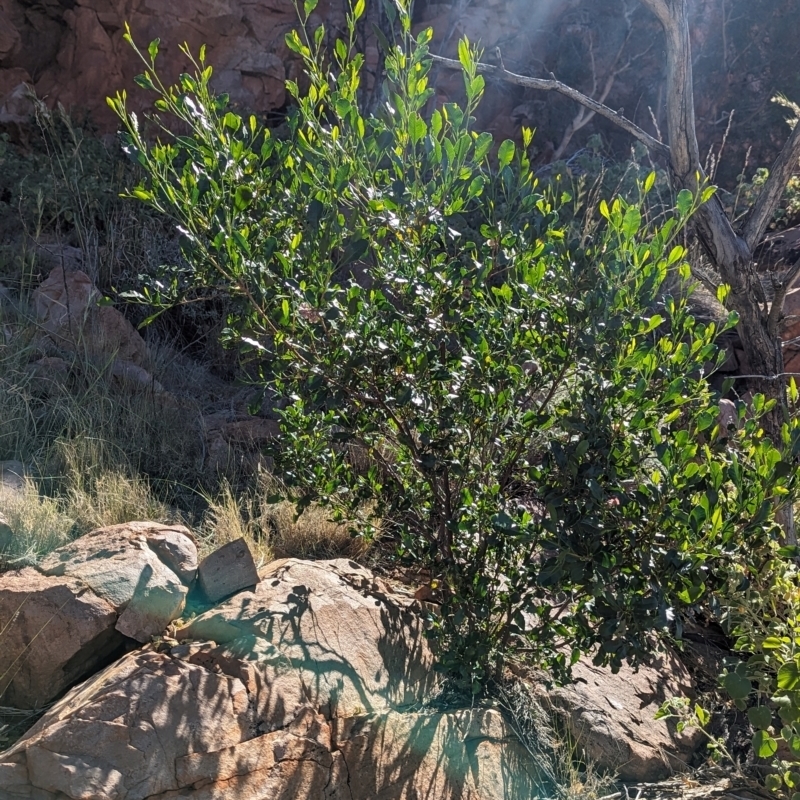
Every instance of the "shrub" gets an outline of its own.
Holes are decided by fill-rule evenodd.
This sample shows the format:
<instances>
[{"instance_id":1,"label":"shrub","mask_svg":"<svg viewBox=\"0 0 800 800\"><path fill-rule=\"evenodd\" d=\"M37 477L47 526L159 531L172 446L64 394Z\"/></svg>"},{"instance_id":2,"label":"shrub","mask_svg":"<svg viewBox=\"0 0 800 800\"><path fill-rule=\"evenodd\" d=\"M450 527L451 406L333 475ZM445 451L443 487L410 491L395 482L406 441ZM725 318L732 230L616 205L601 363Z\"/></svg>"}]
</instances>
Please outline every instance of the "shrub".
<instances>
[{"instance_id":1,"label":"shrub","mask_svg":"<svg viewBox=\"0 0 800 800\"><path fill-rule=\"evenodd\" d=\"M288 83L296 103L284 141L228 108L227 98L213 95L203 49L178 87L161 84L156 69L158 41L150 44L139 84L154 91L164 141L148 144L122 93L109 102L125 124L125 147L149 177L130 194L173 217L179 225L190 269L173 270L140 291L140 298L161 307L200 287L221 288L238 301L225 335L254 360L264 387L287 399L276 463L301 510L313 501L329 507L338 518L354 520L367 509L402 558L429 567L441 604L428 620L441 667L461 687L481 692L517 644L562 677L582 652L593 651L597 663L636 661L653 647L652 633L666 626L668 607L700 603L726 581L727 567L774 538L773 505L794 490L794 476L780 449L795 442L794 426L785 425L783 443L766 441L757 421L769 405L755 397L752 418L738 433L719 430L717 405L704 378L720 357L714 343L718 329L693 320L683 300L658 295L667 272L690 275L677 239L695 206L707 198L680 193L673 215L658 226L644 222L640 203L601 203L602 224L581 239L566 234L561 210L570 200L536 184L525 151L470 128L485 85L476 68L477 52L464 40L459 47L467 96L465 107L449 103L426 114L434 94L428 83L430 29L413 38L408 13L400 10L398 42L385 42L387 79L381 112L365 119L357 104L363 55L354 51L355 27L364 5L359 0L349 17L349 37L334 42L328 62L324 28L289 35L287 42L305 61L307 89ZM653 174L640 185L642 198L654 187ZM369 538L370 525L360 522L356 533ZM307 0L302 17L305 24L315 2Z\"/></svg>"}]
</instances>

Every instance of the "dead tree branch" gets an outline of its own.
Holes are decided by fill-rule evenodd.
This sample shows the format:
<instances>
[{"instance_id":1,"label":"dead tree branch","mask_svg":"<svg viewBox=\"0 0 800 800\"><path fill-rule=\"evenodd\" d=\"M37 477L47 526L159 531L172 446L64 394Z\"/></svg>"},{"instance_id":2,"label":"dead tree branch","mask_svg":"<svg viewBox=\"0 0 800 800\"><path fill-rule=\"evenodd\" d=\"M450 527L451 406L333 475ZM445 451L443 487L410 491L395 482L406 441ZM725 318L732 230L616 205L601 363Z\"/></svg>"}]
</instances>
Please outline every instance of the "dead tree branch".
<instances>
[{"instance_id":1,"label":"dead tree branch","mask_svg":"<svg viewBox=\"0 0 800 800\"><path fill-rule=\"evenodd\" d=\"M569 98L617 125L639 140L655 153L664 157L669 158L669 148L628 119L604 104L593 99L554 78L548 79L533 78L510 72L499 66L480 63L477 66L479 72L496 77L513 84L543 91L553 91ZM461 63L456 60L434 55L434 61L449 69L461 70Z\"/></svg>"},{"instance_id":2,"label":"dead tree branch","mask_svg":"<svg viewBox=\"0 0 800 800\"><path fill-rule=\"evenodd\" d=\"M795 125L794 129L773 165L768 178L743 228L742 235L750 248L754 249L762 239L771 218L778 204L793 173L797 169L800 158L800 125Z\"/></svg>"}]
</instances>

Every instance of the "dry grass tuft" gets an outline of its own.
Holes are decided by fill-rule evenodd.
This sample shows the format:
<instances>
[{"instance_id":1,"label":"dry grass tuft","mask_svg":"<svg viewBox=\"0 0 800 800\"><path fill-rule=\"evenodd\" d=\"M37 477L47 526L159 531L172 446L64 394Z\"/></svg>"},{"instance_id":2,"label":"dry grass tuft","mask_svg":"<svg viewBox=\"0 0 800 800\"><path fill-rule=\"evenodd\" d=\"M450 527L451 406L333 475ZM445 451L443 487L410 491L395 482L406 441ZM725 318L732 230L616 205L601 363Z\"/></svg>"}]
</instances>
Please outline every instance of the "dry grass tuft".
<instances>
[{"instance_id":1,"label":"dry grass tuft","mask_svg":"<svg viewBox=\"0 0 800 800\"><path fill-rule=\"evenodd\" d=\"M67 513L75 518L78 532L82 533L99 528L129 522L135 520L145 520L167 523L178 522L176 515L172 509L155 497L147 480L140 477L130 477L118 472L106 472L98 476L89 487L72 476L72 484L66 497Z\"/></svg>"},{"instance_id":2,"label":"dry grass tuft","mask_svg":"<svg viewBox=\"0 0 800 800\"><path fill-rule=\"evenodd\" d=\"M176 516L169 507L155 497L146 481L140 478L131 478L115 471L101 474L88 485L72 476L70 489L64 494L54 497L40 495L38 484L28 477L21 491L5 490L0 492L0 518L4 524L0 524L0 567L16 567L34 563L49 552L65 544L75 537L101 527L137 520L149 520L168 523L176 521Z\"/></svg>"},{"instance_id":3,"label":"dry grass tuft","mask_svg":"<svg viewBox=\"0 0 800 800\"><path fill-rule=\"evenodd\" d=\"M313 559L345 557L359 559L367 553L370 545L362 539L351 536L347 525L332 521L326 509L314 504L296 519L294 504L288 501L271 503L266 500L281 491L278 482L271 476L262 476L254 489L235 493L229 484L224 484L220 494L208 500L209 508L203 525L205 549L209 550L239 538L244 538L250 546L258 563L264 564L275 558L291 557Z\"/></svg>"},{"instance_id":4,"label":"dry grass tuft","mask_svg":"<svg viewBox=\"0 0 800 800\"><path fill-rule=\"evenodd\" d=\"M5 490L0 492L0 515L5 524L0 524L0 567L19 567L35 563L39 558L71 540L76 520L63 509L63 504L52 498L40 496L38 488L32 480L27 479L21 491Z\"/></svg>"},{"instance_id":5,"label":"dry grass tuft","mask_svg":"<svg viewBox=\"0 0 800 800\"><path fill-rule=\"evenodd\" d=\"M208 497L208 509L202 527L202 546L201 550L204 554L232 541L242 538L246 541L253 554L256 564L259 568L273 560L274 555L269 540L269 532L262 525L262 520L253 497L245 493L236 494L228 483L224 483L221 492L215 497Z\"/></svg>"},{"instance_id":6,"label":"dry grass tuft","mask_svg":"<svg viewBox=\"0 0 800 800\"><path fill-rule=\"evenodd\" d=\"M272 542L276 557L319 558L333 558L344 557L359 560L367 553L369 546L363 539L351 536L347 525L331 521L328 510L313 504L296 519L294 504L285 501L266 507L265 517L272 532Z\"/></svg>"}]
</instances>

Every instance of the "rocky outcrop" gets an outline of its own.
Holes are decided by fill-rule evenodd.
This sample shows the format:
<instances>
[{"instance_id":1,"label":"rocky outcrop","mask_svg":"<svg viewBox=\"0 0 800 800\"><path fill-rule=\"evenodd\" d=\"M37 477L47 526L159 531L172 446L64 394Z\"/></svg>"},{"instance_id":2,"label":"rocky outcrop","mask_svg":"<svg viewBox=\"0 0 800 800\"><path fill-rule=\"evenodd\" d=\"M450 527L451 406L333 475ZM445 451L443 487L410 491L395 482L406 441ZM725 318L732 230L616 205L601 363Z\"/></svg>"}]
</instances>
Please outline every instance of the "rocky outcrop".
<instances>
[{"instance_id":1,"label":"rocky outcrop","mask_svg":"<svg viewBox=\"0 0 800 800\"><path fill-rule=\"evenodd\" d=\"M197 550L192 536L185 527L136 522L97 530L49 554L38 567L0 574L0 696L2 704L23 708L39 708L105 664L128 645L150 641L180 615L197 569Z\"/></svg>"},{"instance_id":2,"label":"rocky outcrop","mask_svg":"<svg viewBox=\"0 0 800 800\"><path fill-rule=\"evenodd\" d=\"M328 709L329 716L338 718L424 703L436 686L433 655L423 634L421 618L410 607L410 601L395 596L367 570L346 559L314 562L289 559L274 562L260 573L261 581L253 590L243 591L194 619L177 633L179 640L214 642L213 657L235 658L258 664L258 679L270 688L260 696L269 706L259 709L260 718L272 720L275 727L284 727L305 704ZM187 645L186 657L201 661L209 656L209 645Z\"/></svg>"},{"instance_id":3,"label":"rocky outcrop","mask_svg":"<svg viewBox=\"0 0 800 800\"><path fill-rule=\"evenodd\" d=\"M259 584L238 593L138 652L131 652L65 694L14 747L0 754L0 796L30 800L295 800L498 800L554 796L551 745L543 741L525 748L500 710L488 707L443 709L431 703L438 686L418 607L410 596L396 594L370 572L345 558L317 563L285 558L261 570ZM630 778L651 780L687 759L694 742L651 720L660 701L688 690L679 663L664 664L617 676L579 663L576 686L544 694L586 755ZM69 557L54 557L46 569L58 572L58 564L72 564L73 586L55 586L49 603L71 609L82 596L89 615L95 604L107 611L97 630L106 631L117 610L99 596L116 586L131 586L129 578L109 581L101 564L118 560L117 537L111 528L104 538L74 545ZM195 565L191 548L167 530L139 524L137 540L178 574L189 580ZM16 582L55 580L30 570ZM57 651L41 654L58 661ZM83 596L74 591L83 580Z\"/></svg>"},{"instance_id":4,"label":"rocky outcrop","mask_svg":"<svg viewBox=\"0 0 800 800\"><path fill-rule=\"evenodd\" d=\"M655 721L655 714L663 702L672 698L691 696L693 692L692 680L680 660L671 652L658 657L648 666L642 666L636 671L625 664L616 675L606 668L595 667L589 660L582 660L573 668L574 684L539 694L542 701L556 712L573 739L586 757L599 766L617 773L621 779L631 781L654 781L686 768L704 735L698 729L688 729L679 734L672 722Z\"/></svg>"},{"instance_id":5,"label":"rocky outcrop","mask_svg":"<svg viewBox=\"0 0 800 800\"><path fill-rule=\"evenodd\" d=\"M270 688L253 684L241 663L219 659L202 667L172 653L145 652L128 655L66 696L13 748L0 755L0 783L9 797L123 800L294 800L300 798L311 800L500 800L510 797L534 797L541 781L532 763L498 712L486 709L424 714L393 711L332 720L309 704L296 709L280 729L271 730L273 720L262 718L258 710L269 705L260 694Z\"/></svg>"},{"instance_id":6,"label":"rocky outcrop","mask_svg":"<svg viewBox=\"0 0 800 800\"><path fill-rule=\"evenodd\" d=\"M285 34L299 23L292 0L196 0L190 4L159 0L0 0L0 125L15 132L30 109L24 84L30 84L48 104L89 111L103 132L113 132L119 126L104 98L127 89L131 110L139 112L154 99L134 86L133 78L144 67L122 38L126 21L140 46L161 37L161 72L170 82L192 67L178 48L186 40L194 53L206 42L208 61L214 68L214 89L229 93L234 103L261 114L282 109L287 101L285 80L299 78L299 59L285 47ZM529 0L486 0L480 3L418 3L415 13L417 29L431 24L436 32L432 52L453 56L462 35L481 45L487 60L497 62L497 47L507 70L536 77L555 76L590 94L610 81L607 103L614 109L624 108L636 123L655 134L651 112L664 130L662 92L664 73L658 22L648 12L624 14L618 4L583 0L548 0L532 9ZM768 104L777 91L795 97L800 83L794 64L798 53L796 0L731 0L727 13L718 0L696 0L691 5L692 48L702 56L695 69L697 114L701 152L718 154L725 137L722 183L732 190L750 147L752 166L770 165L787 133L782 110ZM620 158L628 155L631 139L597 117L586 126L575 105L565 99L500 83L490 83L477 123L502 138L519 138L521 124L536 128L537 164L546 164L574 132L564 155L568 158L586 146L593 133L612 141ZM322 20L335 36L344 29L345 0L321 0L311 20L312 27ZM463 97L463 82L457 73L435 69L432 78L441 102ZM372 67L378 59L371 23L379 21L380 3L367 3L367 20L361 20L368 66ZM731 109L737 111L726 134Z\"/></svg>"},{"instance_id":7,"label":"rocky outcrop","mask_svg":"<svg viewBox=\"0 0 800 800\"><path fill-rule=\"evenodd\" d=\"M116 129L117 120L107 107L104 99L127 87L135 111L154 99L134 89L133 77L144 68L130 47L123 41L124 24L129 21L135 39L141 46L158 37L163 42L161 68L170 81L192 68L178 46L186 41L195 55L205 42L209 61L214 67L216 92L229 92L232 101L259 113L281 108L286 100L285 80L298 78L297 59L285 45L285 34L299 23L292 0L197 0L191 3L175 3L164 0L81 0L65 3L49 0L34 5L24 0L0 0L0 98L23 82L34 85L37 93L50 103L91 110L95 122L107 131ZM323 20L333 29L342 30L347 3L336 0L321 0L314 19Z\"/></svg>"}]
</instances>

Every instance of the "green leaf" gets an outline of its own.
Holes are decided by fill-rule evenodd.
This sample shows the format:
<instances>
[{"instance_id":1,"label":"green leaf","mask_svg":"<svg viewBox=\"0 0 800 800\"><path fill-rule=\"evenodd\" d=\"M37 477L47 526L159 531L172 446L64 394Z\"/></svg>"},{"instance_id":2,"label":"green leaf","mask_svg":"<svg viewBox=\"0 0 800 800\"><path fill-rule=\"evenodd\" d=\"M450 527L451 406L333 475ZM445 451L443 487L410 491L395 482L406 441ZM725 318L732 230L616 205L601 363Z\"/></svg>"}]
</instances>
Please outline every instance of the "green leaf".
<instances>
[{"instance_id":1,"label":"green leaf","mask_svg":"<svg viewBox=\"0 0 800 800\"><path fill-rule=\"evenodd\" d=\"M790 788L796 788L800 787L800 773L791 770L787 770L783 776L784 783Z\"/></svg>"},{"instance_id":2,"label":"green leaf","mask_svg":"<svg viewBox=\"0 0 800 800\"><path fill-rule=\"evenodd\" d=\"M776 686L781 691L793 691L800 688L800 668L797 660L793 660L782 665L778 671Z\"/></svg>"},{"instance_id":3,"label":"green leaf","mask_svg":"<svg viewBox=\"0 0 800 800\"><path fill-rule=\"evenodd\" d=\"M752 739L752 744L754 751L759 758L770 758L776 754L778 748L776 740L763 730L759 730L754 735Z\"/></svg>"},{"instance_id":4,"label":"green leaf","mask_svg":"<svg viewBox=\"0 0 800 800\"><path fill-rule=\"evenodd\" d=\"M481 195L483 191L485 183L485 178L479 174L472 181L468 189L468 196L471 198L477 197Z\"/></svg>"},{"instance_id":5,"label":"green leaf","mask_svg":"<svg viewBox=\"0 0 800 800\"><path fill-rule=\"evenodd\" d=\"M304 12L307 18L316 8L319 0L304 0L303 9L304 7Z\"/></svg>"},{"instance_id":6,"label":"green leaf","mask_svg":"<svg viewBox=\"0 0 800 800\"><path fill-rule=\"evenodd\" d=\"M515 144L512 140L508 139L501 143L498 152L498 160L500 168L501 169L509 165L513 161L515 150Z\"/></svg>"},{"instance_id":7,"label":"green leaf","mask_svg":"<svg viewBox=\"0 0 800 800\"><path fill-rule=\"evenodd\" d=\"M770 774L765 777L764 782L767 791L775 793L780 792L783 787L783 783L782 778L778 775Z\"/></svg>"},{"instance_id":8,"label":"green leaf","mask_svg":"<svg viewBox=\"0 0 800 800\"><path fill-rule=\"evenodd\" d=\"M148 52L150 56L151 60L155 60L158 54L159 50L160 39L156 38L149 43L148 48Z\"/></svg>"},{"instance_id":9,"label":"green leaf","mask_svg":"<svg viewBox=\"0 0 800 800\"><path fill-rule=\"evenodd\" d=\"M622 230L623 234L627 239L631 239L639 230L641 223L641 214L638 208L631 206L626 211L623 219Z\"/></svg>"},{"instance_id":10,"label":"green leaf","mask_svg":"<svg viewBox=\"0 0 800 800\"><path fill-rule=\"evenodd\" d=\"M781 649L784 643L782 639L778 637L773 636L765 638L762 644L762 648L765 650L774 650ZM780 548L783 550L789 548ZM795 545L792 549L796 549Z\"/></svg>"},{"instance_id":11,"label":"green leaf","mask_svg":"<svg viewBox=\"0 0 800 800\"><path fill-rule=\"evenodd\" d=\"M488 153L493 143L493 138L491 134L487 132L483 132L476 138L475 142L473 156L476 161L481 161Z\"/></svg>"},{"instance_id":12,"label":"green leaf","mask_svg":"<svg viewBox=\"0 0 800 800\"><path fill-rule=\"evenodd\" d=\"M134 77L134 82L142 88L150 90L155 90L155 86L153 82L149 73L145 71L145 73L138 75Z\"/></svg>"},{"instance_id":13,"label":"green leaf","mask_svg":"<svg viewBox=\"0 0 800 800\"><path fill-rule=\"evenodd\" d=\"M735 672L731 672L722 677L722 685L728 693L734 700L741 699L748 697L752 689L751 681Z\"/></svg>"},{"instance_id":14,"label":"green leaf","mask_svg":"<svg viewBox=\"0 0 800 800\"><path fill-rule=\"evenodd\" d=\"M767 706L760 706L749 708L747 713L749 721L756 729L765 730L769 729L772 723L772 714L770 710Z\"/></svg>"},{"instance_id":15,"label":"green leaf","mask_svg":"<svg viewBox=\"0 0 800 800\"><path fill-rule=\"evenodd\" d=\"M711 714L699 705L699 704L695 704L695 715L699 725L703 728L707 727L711 719Z\"/></svg>"},{"instance_id":16,"label":"green leaf","mask_svg":"<svg viewBox=\"0 0 800 800\"><path fill-rule=\"evenodd\" d=\"M686 216L691 211L694 200L692 193L686 189L682 189L677 196L676 206L681 216Z\"/></svg>"},{"instance_id":17,"label":"green leaf","mask_svg":"<svg viewBox=\"0 0 800 800\"><path fill-rule=\"evenodd\" d=\"M645 194L650 192L655 184L656 180L656 171L651 171L645 180L643 188Z\"/></svg>"},{"instance_id":18,"label":"green leaf","mask_svg":"<svg viewBox=\"0 0 800 800\"><path fill-rule=\"evenodd\" d=\"M701 195L700 200L701 204L705 204L716 192L716 186L709 186L704 189Z\"/></svg>"},{"instance_id":19,"label":"green leaf","mask_svg":"<svg viewBox=\"0 0 800 800\"><path fill-rule=\"evenodd\" d=\"M254 194L251 188L247 186L243 185L236 188L234 199L234 206L237 211L242 211L251 205L254 198Z\"/></svg>"},{"instance_id":20,"label":"green leaf","mask_svg":"<svg viewBox=\"0 0 800 800\"><path fill-rule=\"evenodd\" d=\"M242 120L240 116L231 112L227 112L223 118L223 122L224 126L233 130L233 131L237 131L241 125Z\"/></svg>"},{"instance_id":21,"label":"green leaf","mask_svg":"<svg viewBox=\"0 0 800 800\"><path fill-rule=\"evenodd\" d=\"M469 40L465 37L460 39L458 45L458 58L463 69L468 72L470 71L472 60L469 48Z\"/></svg>"},{"instance_id":22,"label":"green leaf","mask_svg":"<svg viewBox=\"0 0 800 800\"><path fill-rule=\"evenodd\" d=\"M679 245L675 245L670 252L667 261L667 265L669 266L675 263L684 257L685 253L685 249Z\"/></svg>"},{"instance_id":23,"label":"green leaf","mask_svg":"<svg viewBox=\"0 0 800 800\"><path fill-rule=\"evenodd\" d=\"M135 187L131 193L135 198L144 201L150 201L154 199L153 193L147 190L142 187Z\"/></svg>"},{"instance_id":24,"label":"green leaf","mask_svg":"<svg viewBox=\"0 0 800 800\"><path fill-rule=\"evenodd\" d=\"M354 17L357 21L359 19L363 16L365 9L365 0L357 0L354 7L353 12Z\"/></svg>"},{"instance_id":25,"label":"green leaf","mask_svg":"<svg viewBox=\"0 0 800 800\"><path fill-rule=\"evenodd\" d=\"M414 113L409 119L409 135L413 144L417 144L424 138L427 133L427 126L425 122L419 114Z\"/></svg>"}]
</instances>

